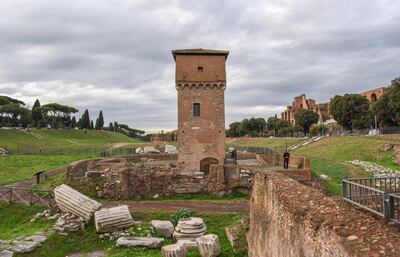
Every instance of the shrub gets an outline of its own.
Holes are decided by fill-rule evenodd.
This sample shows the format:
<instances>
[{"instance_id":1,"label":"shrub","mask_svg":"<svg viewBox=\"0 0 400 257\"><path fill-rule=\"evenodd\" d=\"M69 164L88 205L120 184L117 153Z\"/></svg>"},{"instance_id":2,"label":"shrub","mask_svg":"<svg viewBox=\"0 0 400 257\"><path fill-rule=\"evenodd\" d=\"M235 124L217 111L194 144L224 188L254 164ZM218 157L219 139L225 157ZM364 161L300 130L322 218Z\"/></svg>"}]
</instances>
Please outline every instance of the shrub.
<instances>
[{"instance_id":1,"label":"shrub","mask_svg":"<svg viewBox=\"0 0 400 257\"><path fill-rule=\"evenodd\" d=\"M195 216L196 214L195 212L189 209L184 208L179 210L176 213L171 216L171 220L174 225L176 226L179 220L183 218L187 218Z\"/></svg>"}]
</instances>

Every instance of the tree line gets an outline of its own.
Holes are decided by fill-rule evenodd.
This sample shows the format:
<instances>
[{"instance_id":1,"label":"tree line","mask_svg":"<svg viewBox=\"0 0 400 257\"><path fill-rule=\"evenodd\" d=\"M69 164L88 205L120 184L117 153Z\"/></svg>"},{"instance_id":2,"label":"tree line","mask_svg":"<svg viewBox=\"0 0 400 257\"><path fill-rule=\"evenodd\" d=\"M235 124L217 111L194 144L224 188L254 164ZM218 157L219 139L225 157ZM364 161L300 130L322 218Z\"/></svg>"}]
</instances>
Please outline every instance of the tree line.
<instances>
[{"instance_id":1,"label":"tree line","mask_svg":"<svg viewBox=\"0 0 400 257\"><path fill-rule=\"evenodd\" d=\"M125 124L120 124L117 122L110 122L108 127L104 127L104 117L101 109L95 121L91 119L88 109L85 110L81 117L77 120L75 116L71 116L79 111L77 109L70 106L57 103L52 103L41 105L38 98L30 110L24 102L4 95L0 95L0 127L12 127L35 128L53 128L60 129L69 128L73 129L77 128L81 129L98 130L103 130L107 129L111 131L121 132L132 137L136 137L145 133L144 131L131 128Z\"/></svg>"},{"instance_id":2,"label":"tree line","mask_svg":"<svg viewBox=\"0 0 400 257\"><path fill-rule=\"evenodd\" d=\"M270 117L266 120L263 118L257 118L253 117L249 119L243 119L242 121L238 122L231 123L226 133L228 137L265 137L274 136L278 137L283 136L300 136L309 133L310 127L314 124L318 122L318 114L317 114L310 110L299 112L295 114L296 125L294 126L289 122L281 119L276 116Z\"/></svg>"},{"instance_id":3,"label":"tree line","mask_svg":"<svg viewBox=\"0 0 400 257\"><path fill-rule=\"evenodd\" d=\"M370 103L368 99L363 96L356 94L346 94L342 96L335 96L330 102L330 111L333 117L337 122L340 125L346 130L351 131L379 127L379 128L394 127L400 126L400 78L392 80L391 84L383 94L376 102Z\"/></svg>"},{"instance_id":4,"label":"tree line","mask_svg":"<svg viewBox=\"0 0 400 257\"><path fill-rule=\"evenodd\" d=\"M357 94L346 94L342 96L337 95L329 102L329 109L332 117L337 123L340 130L350 131L375 128L376 124L379 128L394 127L400 126L400 78L393 79L391 84L383 94L377 101L372 103L364 96ZM296 113L294 126L289 122L281 119L276 116L270 117L266 120L263 118L256 118L244 119L239 122L234 122L229 125L229 129L226 132L227 136L232 137L279 136L317 135L328 130L330 126L318 125L319 115L311 110L304 110Z\"/></svg>"}]
</instances>

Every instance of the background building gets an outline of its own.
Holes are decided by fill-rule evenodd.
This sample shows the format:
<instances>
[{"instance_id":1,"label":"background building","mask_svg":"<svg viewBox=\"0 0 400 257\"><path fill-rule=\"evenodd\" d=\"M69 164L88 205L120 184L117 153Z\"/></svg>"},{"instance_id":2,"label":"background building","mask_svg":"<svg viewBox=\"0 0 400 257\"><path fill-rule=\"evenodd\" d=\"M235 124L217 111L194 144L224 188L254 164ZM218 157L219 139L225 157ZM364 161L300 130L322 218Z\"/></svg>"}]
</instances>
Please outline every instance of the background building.
<instances>
[{"instance_id":1,"label":"background building","mask_svg":"<svg viewBox=\"0 0 400 257\"><path fill-rule=\"evenodd\" d=\"M295 97L293 101L291 106L287 106L287 109L282 112L280 117L284 120L289 122L293 125L295 125L295 114L301 111L309 110L313 111L319 115L319 124L321 124L327 119L330 117L329 110L329 104L327 103L320 104L316 104L315 100L311 99L307 99L305 94L304 93L299 96Z\"/></svg>"}]
</instances>

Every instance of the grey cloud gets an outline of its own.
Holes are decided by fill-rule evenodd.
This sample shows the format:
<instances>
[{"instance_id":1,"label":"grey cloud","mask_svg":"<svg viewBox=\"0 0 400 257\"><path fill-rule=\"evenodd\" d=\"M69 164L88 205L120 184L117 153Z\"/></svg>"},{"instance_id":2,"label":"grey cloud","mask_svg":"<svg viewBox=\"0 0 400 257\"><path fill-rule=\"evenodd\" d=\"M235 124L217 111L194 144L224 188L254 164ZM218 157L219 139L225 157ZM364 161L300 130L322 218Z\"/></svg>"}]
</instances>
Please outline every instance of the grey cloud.
<instances>
[{"instance_id":1,"label":"grey cloud","mask_svg":"<svg viewBox=\"0 0 400 257\"><path fill-rule=\"evenodd\" d=\"M30 104L38 97L42 102L61 102L78 107L82 111L88 107L94 118L100 109L104 110L106 122L116 120L144 129L176 128L176 91L174 85L174 63L170 50L181 48L217 48L231 51L228 61L228 87L226 95L226 123L252 116L268 117L280 112L296 95L303 93L319 102L329 101L330 97L347 92L358 92L387 84L398 75L400 47L400 2L393 0L370 1L366 0L345 1L313 0L292 1L288 0L270 1L257 0L253 1L193 1L182 0L164 1L127 0L99 1L90 0L65 2L45 0L29 2L21 0L3 0L0 5L0 36L0 93L18 97Z\"/></svg>"}]
</instances>

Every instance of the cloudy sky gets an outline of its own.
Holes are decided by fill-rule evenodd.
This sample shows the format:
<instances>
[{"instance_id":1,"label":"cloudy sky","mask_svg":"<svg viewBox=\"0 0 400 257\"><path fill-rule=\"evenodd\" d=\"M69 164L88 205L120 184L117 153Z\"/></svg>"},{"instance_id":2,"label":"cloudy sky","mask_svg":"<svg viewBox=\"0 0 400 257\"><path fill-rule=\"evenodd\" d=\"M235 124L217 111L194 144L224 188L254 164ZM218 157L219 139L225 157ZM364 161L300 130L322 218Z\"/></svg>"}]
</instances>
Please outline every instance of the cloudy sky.
<instances>
[{"instance_id":1,"label":"cloudy sky","mask_svg":"<svg viewBox=\"0 0 400 257\"><path fill-rule=\"evenodd\" d=\"M174 63L170 50L182 48L201 48L224 49L231 51L227 62L226 117L227 123L253 116L266 118L282 111L296 95L303 93L319 102L327 101L336 94L363 91L390 83L391 79L400 75L400 0L280 0L274 1L224 0L92 0L71 0L65 1L43 0L0 0L0 93L21 99L31 106L37 97L43 103L58 102L76 107L82 110L88 108L93 119L101 108L104 112L106 122L116 120L144 130L172 129L176 127L176 92L174 84Z\"/></svg>"}]
</instances>

